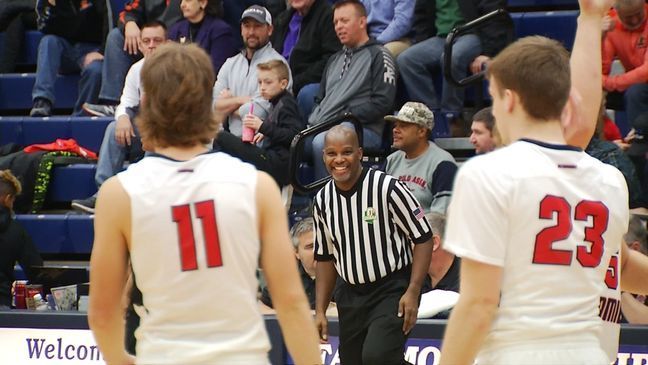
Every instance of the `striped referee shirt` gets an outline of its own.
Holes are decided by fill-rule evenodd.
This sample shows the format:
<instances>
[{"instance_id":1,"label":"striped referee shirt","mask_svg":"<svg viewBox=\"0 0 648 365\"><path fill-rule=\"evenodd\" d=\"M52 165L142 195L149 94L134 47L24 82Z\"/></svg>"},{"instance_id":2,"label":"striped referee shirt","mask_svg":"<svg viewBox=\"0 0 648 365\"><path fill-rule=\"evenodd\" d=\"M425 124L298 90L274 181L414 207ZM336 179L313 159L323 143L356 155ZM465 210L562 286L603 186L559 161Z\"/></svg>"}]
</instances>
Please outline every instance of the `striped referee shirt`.
<instances>
[{"instance_id":1,"label":"striped referee shirt","mask_svg":"<svg viewBox=\"0 0 648 365\"><path fill-rule=\"evenodd\" d=\"M348 191L340 191L332 179L316 195L314 203L315 239L315 258L319 261L335 260L335 266L338 273L349 284L361 284L373 282L412 264L412 251L411 242L417 244L427 242L432 236L431 228L424 215L423 210L413 195L404 184L393 177L377 170L365 168L354 187Z\"/></svg>"}]
</instances>

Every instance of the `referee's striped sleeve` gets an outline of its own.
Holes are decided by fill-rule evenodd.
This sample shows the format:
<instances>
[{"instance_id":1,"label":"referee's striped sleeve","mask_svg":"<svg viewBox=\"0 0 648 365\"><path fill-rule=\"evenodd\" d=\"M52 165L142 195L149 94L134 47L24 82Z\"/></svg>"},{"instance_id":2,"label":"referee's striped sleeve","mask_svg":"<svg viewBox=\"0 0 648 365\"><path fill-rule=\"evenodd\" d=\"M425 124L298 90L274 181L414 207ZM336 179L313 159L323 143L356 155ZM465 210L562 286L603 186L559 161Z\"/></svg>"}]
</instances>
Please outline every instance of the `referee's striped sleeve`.
<instances>
[{"instance_id":1,"label":"referee's striped sleeve","mask_svg":"<svg viewBox=\"0 0 648 365\"><path fill-rule=\"evenodd\" d=\"M396 224L405 232L408 232L409 236L413 243L417 244L427 242L432 236L432 231L428 221L425 217L423 209L415 197L402 182L394 179L392 182L395 186L391 189L390 200L391 209L393 210Z\"/></svg>"},{"instance_id":2,"label":"referee's striped sleeve","mask_svg":"<svg viewBox=\"0 0 648 365\"><path fill-rule=\"evenodd\" d=\"M317 196L313 205L314 233L314 254L316 261L330 261L334 259L333 252L332 242L322 215L321 206L318 199L322 196Z\"/></svg>"}]
</instances>

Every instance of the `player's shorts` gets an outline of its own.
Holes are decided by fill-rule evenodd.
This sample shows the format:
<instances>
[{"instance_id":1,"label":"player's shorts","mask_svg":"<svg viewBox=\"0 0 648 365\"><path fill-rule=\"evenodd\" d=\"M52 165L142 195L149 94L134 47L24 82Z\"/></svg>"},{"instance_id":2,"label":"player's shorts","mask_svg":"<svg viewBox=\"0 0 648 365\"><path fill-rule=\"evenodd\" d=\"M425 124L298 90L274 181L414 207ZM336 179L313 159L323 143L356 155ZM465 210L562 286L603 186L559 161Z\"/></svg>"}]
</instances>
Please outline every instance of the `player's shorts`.
<instances>
[{"instance_id":1,"label":"player's shorts","mask_svg":"<svg viewBox=\"0 0 648 365\"><path fill-rule=\"evenodd\" d=\"M581 343L574 347L558 346L560 347L540 346L521 348L520 347L510 348L479 354L475 363L477 365L563 365L567 364L574 365L610 365L609 359L605 352L599 347L585 346Z\"/></svg>"}]
</instances>

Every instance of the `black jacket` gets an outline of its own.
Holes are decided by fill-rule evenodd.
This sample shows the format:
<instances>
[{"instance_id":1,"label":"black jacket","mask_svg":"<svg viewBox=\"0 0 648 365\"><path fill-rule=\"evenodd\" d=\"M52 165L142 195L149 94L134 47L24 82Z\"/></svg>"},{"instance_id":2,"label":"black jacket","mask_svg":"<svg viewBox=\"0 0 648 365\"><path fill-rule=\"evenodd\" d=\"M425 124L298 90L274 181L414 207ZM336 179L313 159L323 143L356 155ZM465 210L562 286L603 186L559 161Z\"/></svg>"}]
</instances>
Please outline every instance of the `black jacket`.
<instances>
[{"instance_id":1,"label":"black jacket","mask_svg":"<svg viewBox=\"0 0 648 365\"><path fill-rule=\"evenodd\" d=\"M38 14L37 23L38 30L46 34L51 34L63 37L73 42L84 42L97 43L101 44L100 52L102 53L105 46L105 42L109 29L110 20L106 5L106 1L102 0L92 0L86 3L76 0L61 0L56 2L56 7L49 4L47 0L38 0L36 4L36 13Z\"/></svg>"},{"instance_id":2,"label":"black jacket","mask_svg":"<svg viewBox=\"0 0 648 365\"><path fill-rule=\"evenodd\" d=\"M178 21L183 19L180 4L181 0L132 0L125 4L124 10L119 14L120 28L123 32L126 23L133 20L141 28L145 23L156 20L163 22L169 28Z\"/></svg>"},{"instance_id":3,"label":"black jacket","mask_svg":"<svg viewBox=\"0 0 648 365\"><path fill-rule=\"evenodd\" d=\"M292 141L296 134L300 132L304 127L303 121L301 119L295 97L288 92L285 91L274 98L270 100L273 106L271 112L261 126L259 130L268 140L264 146L265 154L274 173L273 176L277 179L280 186L288 184L290 147Z\"/></svg>"},{"instance_id":4,"label":"black jacket","mask_svg":"<svg viewBox=\"0 0 648 365\"><path fill-rule=\"evenodd\" d=\"M508 16L505 18L500 18L478 29L477 34L482 42L482 50L481 54L491 57L495 56L500 51L507 46L512 39L514 30L512 19ZM415 31L415 43L425 40L436 35L437 31L435 27L436 11L435 0L417 0L415 5L413 30ZM471 21L479 17L498 9L504 9L508 6L506 0L457 0L459 5L460 10L466 22Z\"/></svg>"},{"instance_id":5,"label":"black jacket","mask_svg":"<svg viewBox=\"0 0 648 365\"><path fill-rule=\"evenodd\" d=\"M14 280L14 265L17 260L23 269L28 279L33 279L32 266L42 266L43 262L37 250L28 234L22 226L13 219L11 211L4 206L0 206L0 305L8 306L11 305L11 285Z\"/></svg>"},{"instance_id":6,"label":"black jacket","mask_svg":"<svg viewBox=\"0 0 648 365\"><path fill-rule=\"evenodd\" d=\"M293 91L295 96L303 86L307 84L320 82L326 63L330 56L341 49L341 45L334 31L331 8L327 0L316 0L302 22L298 39L292 51L289 62L293 78ZM272 45L278 53L282 53L285 39L294 10L290 8L280 14L275 20L273 33L271 37Z\"/></svg>"}]
</instances>

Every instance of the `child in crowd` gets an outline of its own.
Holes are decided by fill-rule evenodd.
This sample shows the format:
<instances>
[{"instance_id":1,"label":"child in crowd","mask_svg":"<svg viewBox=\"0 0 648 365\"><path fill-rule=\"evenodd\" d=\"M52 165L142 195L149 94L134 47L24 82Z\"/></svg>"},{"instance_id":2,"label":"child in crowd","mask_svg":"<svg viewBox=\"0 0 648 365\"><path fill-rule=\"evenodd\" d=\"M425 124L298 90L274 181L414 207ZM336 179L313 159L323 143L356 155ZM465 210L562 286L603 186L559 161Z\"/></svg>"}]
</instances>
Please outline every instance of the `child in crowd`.
<instances>
[{"instance_id":1,"label":"child in crowd","mask_svg":"<svg viewBox=\"0 0 648 365\"><path fill-rule=\"evenodd\" d=\"M303 129L303 124L301 120L295 98L287 89L290 73L286 64L279 60L272 60L257 66L258 70L259 90L262 97L271 102L272 108L267 118L263 120L251 113L243 117L243 128L250 128L254 135L248 143L230 133L223 131L219 133L214 146L229 154L254 165L260 170L268 172L281 187L289 183L289 170L288 166L290 145L295 135Z\"/></svg>"},{"instance_id":2,"label":"child in crowd","mask_svg":"<svg viewBox=\"0 0 648 365\"><path fill-rule=\"evenodd\" d=\"M31 270L33 266L42 266L43 262L29 235L21 225L14 220L13 203L22 190L21 185L17 178L12 174L10 170L4 170L0 172L0 310L8 309L11 304L11 285L14 280L14 266L17 260L23 269L28 279L32 279L33 275Z\"/></svg>"}]
</instances>

